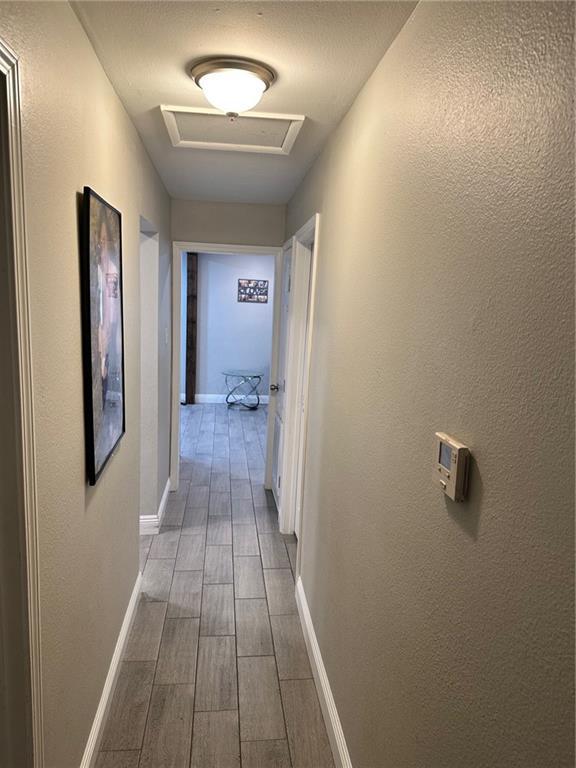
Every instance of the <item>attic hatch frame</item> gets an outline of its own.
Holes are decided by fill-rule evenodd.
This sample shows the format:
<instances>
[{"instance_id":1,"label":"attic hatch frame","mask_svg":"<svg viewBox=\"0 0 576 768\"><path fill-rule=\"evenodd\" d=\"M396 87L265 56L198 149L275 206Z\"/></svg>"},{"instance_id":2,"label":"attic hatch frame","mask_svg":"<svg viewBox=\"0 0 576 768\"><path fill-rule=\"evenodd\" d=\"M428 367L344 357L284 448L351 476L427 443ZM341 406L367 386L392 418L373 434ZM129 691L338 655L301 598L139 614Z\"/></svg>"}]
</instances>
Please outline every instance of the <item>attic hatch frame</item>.
<instances>
[{"instance_id":1,"label":"attic hatch frame","mask_svg":"<svg viewBox=\"0 0 576 768\"><path fill-rule=\"evenodd\" d=\"M229 119L224 113L216 109L195 107L184 107L169 105L161 105L160 109L173 147L177 148L200 149L224 151L244 152L264 154L289 155L293 147L305 119L303 115L257 112L251 111L241 114L237 119L241 120L258 119L284 121L290 121L290 125L287 131L281 146L257 145L236 143L187 140L182 138L174 113L180 113L217 116L225 119Z\"/></svg>"}]
</instances>

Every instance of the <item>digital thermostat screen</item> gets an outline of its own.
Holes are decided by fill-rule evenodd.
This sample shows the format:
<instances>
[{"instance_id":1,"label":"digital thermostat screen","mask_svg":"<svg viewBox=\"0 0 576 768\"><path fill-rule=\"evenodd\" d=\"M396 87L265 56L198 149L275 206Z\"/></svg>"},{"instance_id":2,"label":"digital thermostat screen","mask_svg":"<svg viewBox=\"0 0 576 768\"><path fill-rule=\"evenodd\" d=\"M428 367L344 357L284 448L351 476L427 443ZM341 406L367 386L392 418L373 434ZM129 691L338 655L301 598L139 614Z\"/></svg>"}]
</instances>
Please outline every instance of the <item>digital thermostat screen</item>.
<instances>
[{"instance_id":1,"label":"digital thermostat screen","mask_svg":"<svg viewBox=\"0 0 576 768\"><path fill-rule=\"evenodd\" d=\"M450 445L444 442L440 442L440 450L439 461L446 469L450 470L451 466L451 457L452 451Z\"/></svg>"}]
</instances>

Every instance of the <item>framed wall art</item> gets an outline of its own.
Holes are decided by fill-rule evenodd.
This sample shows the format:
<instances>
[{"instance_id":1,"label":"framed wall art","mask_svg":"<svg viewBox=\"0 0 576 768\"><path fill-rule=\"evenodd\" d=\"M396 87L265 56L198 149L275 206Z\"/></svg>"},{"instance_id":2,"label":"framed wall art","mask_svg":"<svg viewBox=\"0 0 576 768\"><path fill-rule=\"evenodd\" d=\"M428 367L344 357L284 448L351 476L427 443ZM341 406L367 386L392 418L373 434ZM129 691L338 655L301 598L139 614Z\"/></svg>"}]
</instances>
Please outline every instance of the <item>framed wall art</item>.
<instances>
[{"instance_id":1,"label":"framed wall art","mask_svg":"<svg viewBox=\"0 0 576 768\"><path fill-rule=\"evenodd\" d=\"M122 259L121 214L91 189L85 186L83 198L81 238L81 277L85 434L88 484L94 485L125 432Z\"/></svg>"},{"instance_id":2,"label":"framed wall art","mask_svg":"<svg viewBox=\"0 0 576 768\"><path fill-rule=\"evenodd\" d=\"M255 303L268 303L268 280L248 279L238 279L238 302Z\"/></svg>"}]
</instances>

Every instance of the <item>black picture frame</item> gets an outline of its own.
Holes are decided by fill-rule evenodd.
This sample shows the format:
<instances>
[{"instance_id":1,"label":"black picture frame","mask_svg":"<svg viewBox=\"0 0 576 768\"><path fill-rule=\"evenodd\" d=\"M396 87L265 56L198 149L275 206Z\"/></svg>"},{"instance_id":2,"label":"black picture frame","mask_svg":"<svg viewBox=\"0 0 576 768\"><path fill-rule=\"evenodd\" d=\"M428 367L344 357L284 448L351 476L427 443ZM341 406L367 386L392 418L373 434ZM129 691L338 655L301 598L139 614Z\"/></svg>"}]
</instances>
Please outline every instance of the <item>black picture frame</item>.
<instances>
[{"instance_id":1,"label":"black picture frame","mask_svg":"<svg viewBox=\"0 0 576 768\"><path fill-rule=\"evenodd\" d=\"M240 303L250 303L263 304L268 303L268 291L269 281L260 279L238 279L238 288L237 301Z\"/></svg>"},{"instance_id":2,"label":"black picture frame","mask_svg":"<svg viewBox=\"0 0 576 768\"><path fill-rule=\"evenodd\" d=\"M88 483L92 486L96 483L125 433L125 392L122 251L122 225L120 212L89 187L84 187L81 217L80 262L82 320L82 339L86 467Z\"/></svg>"}]
</instances>

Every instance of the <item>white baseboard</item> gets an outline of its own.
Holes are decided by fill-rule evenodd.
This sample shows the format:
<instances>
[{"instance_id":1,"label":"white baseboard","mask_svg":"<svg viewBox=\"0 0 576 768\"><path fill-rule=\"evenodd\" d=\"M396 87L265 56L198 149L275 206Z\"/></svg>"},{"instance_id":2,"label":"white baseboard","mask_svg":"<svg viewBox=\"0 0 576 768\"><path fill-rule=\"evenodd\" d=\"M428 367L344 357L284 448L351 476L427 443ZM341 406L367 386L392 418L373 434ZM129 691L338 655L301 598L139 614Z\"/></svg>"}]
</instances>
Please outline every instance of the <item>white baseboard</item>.
<instances>
[{"instance_id":1,"label":"white baseboard","mask_svg":"<svg viewBox=\"0 0 576 768\"><path fill-rule=\"evenodd\" d=\"M162 523L168 499L170 488L170 480L168 479L159 505L158 512L154 515L148 515L140 516L140 535L157 534Z\"/></svg>"},{"instance_id":2,"label":"white baseboard","mask_svg":"<svg viewBox=\"0 0 576 768\"><path fill-rule=\"evenodd\" d=\"M226 403L226 394L195 394L195 404L207 404ZM261 404L268 404L269 400L269 395L261 395L259 396Z\"/></svg>"},{"instance_id":3,"label":"white baseboard","mask_svg":"<svg viewBox=\"0 0 576 768\"><path fill-rule=\"evenodd\" d=\"M325 722L336 768L353 768L334 699L316 636L302 581L299 576L296 583L296 600L308 653Z\"/></svg>"},{"instance_id":4,"label":"white baseboard","mask_svg":"<svg viewBox=\"0 0 576 768\"><path fill-rule=\"evenodd\" d=\"M142 575L139 571L118 637L107 675L83 756L79 768L93 768L97 757L101 740L103 727L108 713L116 684L125 645L131 628L141 589Z\"/></svg>"},{"instance_id":5,"label":"white baseboard","mask_svg":"<svg viewBox=\"0 0 576 768\"><path fill-rule=\"evenodd\" d=\"M180 395L180 401L181 403L185 403L186 399L186 394L181 392Z\"/></svg>"}]
</instances>

